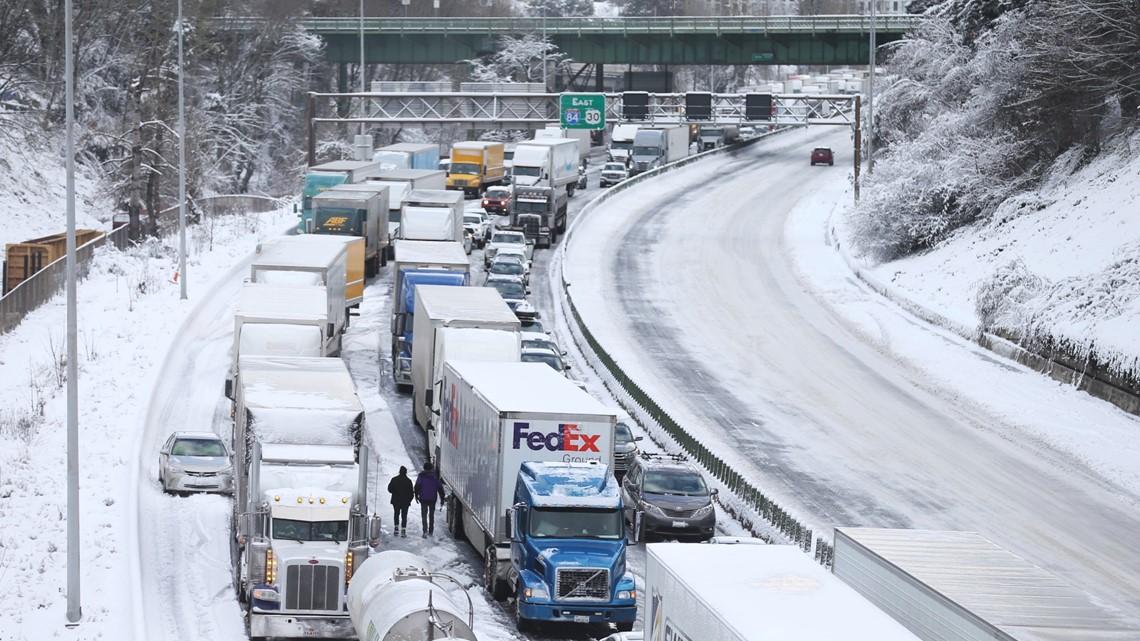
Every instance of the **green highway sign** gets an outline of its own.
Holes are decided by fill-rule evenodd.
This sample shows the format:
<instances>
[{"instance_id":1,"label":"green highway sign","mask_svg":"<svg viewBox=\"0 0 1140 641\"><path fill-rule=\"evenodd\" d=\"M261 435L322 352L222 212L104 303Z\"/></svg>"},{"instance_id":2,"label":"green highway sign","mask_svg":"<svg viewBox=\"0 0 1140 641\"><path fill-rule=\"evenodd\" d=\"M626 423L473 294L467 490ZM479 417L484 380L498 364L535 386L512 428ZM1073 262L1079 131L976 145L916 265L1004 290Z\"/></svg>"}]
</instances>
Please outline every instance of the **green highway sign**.
<instances>
[{"instance_id":1,"label":"green highway sign","mask_svg":"<svg viewBox=\"0 0 1140 641\"><path fill-rule=\"evenodd\" d=\"M606 107L604 94L589 94L563 93L560 97L561 126L565 129L585 129L589 130L604 129Z\"/></svg>"},{"instance_id":2,"label":"green highway sign","mask_svg":"<svg viewBox=\"0 0 1140 641\"><path fill-rule=\"evenodd\" d=\"M770 52L753 52L751 55L751 60L754 62L760 62L771 61L775 60L775 54Z\"/></svg>"}]
</instances>

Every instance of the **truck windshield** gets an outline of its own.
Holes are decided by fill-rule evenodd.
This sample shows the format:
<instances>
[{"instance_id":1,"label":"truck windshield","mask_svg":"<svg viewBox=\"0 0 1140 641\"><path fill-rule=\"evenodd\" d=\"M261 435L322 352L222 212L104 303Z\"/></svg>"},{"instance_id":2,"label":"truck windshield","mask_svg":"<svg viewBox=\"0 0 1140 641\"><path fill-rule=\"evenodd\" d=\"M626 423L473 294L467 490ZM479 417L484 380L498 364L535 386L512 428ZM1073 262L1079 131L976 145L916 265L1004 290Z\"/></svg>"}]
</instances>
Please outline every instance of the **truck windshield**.
<instances>
[{"instance_id":1,"label":"truck windshield","mask_svg":"<svg viewBox=\"0 0 1140 641\"><path fill-rule=\"evenodd\" d=\"M453 163L450 168L449 172L453 174L474 175L478 175L480 172L480 165L473 163Z\"/></svg>"},{"instance_id":2,"label":"truck windshield","mask_svg":"<svg viewBox=\"0 0 1140 641\"><path fill-rule=\"evenodd\" d=\"M342 542L347 540L348 534L348 521L323 521L313 522L274 518L272 522L272 539L303 541L331 541Z\"/></svg>"},{"instance_id":3,"label":"truck windshield","mask_svg":"<svg viewBox=\"0 0 1140 641\"><path fill-rule=\"evenodd\" d=\"M632 153L635 156L655 156L659 155L658 148L654 147L638 146L634 146Z\"/></svg>"},{"instance_id":4,"label":"truck windshield","mask_svg":"<svg viewBox=\"0 0 1140 641\"><path fill-rule=\"evenodd\" d=\"M315 232L322 234L357 236L363 235L364 210L344 208L321 208L314 214L315 222Z\"/></svg>"},{"instance_id":5,"label":"truck windshield","mask_svg":"<svg viewBox=\"0 0 1140 641\"><path fill-rule=\"evenodd\" d=\"M631 141L624 141L614 140L611 144L611 149L629 149L633 146Z\"/></svg>"},{"instance_id":6,"label":"truck windshield","mask_svg":"<svg viewBox=\"0 0 1140 641\"><path fill-rule=\"evenodd\" d=\"M513 175L518 176L535 177L539 177L541 172L541 168L536 166L519 166L517 165L512 168Z\"/></svg>"},{"instance_id":7,"label":"truck windshield","mask_svg":"<svg viewBox=\"0 0 1140 641\"><path fill-rule=\"evenodd\" d=\"M619 510L585 510L573 508L536 508L529 511L528 534L534 538L583 538L617 540L624 537L622 518Z\"/></svg>"},{"instance_id":8,"label":"truck windshield","mask_svg":"<svg viewBox=\"0 0 1140 641\"><path fill-rule=\"evenodd\" d=\"M516 213L545 213L547 208L547 204L545 201L541 202L537 202L517 200L515 204L515 209Z\"/></svg>"}]
</instances>

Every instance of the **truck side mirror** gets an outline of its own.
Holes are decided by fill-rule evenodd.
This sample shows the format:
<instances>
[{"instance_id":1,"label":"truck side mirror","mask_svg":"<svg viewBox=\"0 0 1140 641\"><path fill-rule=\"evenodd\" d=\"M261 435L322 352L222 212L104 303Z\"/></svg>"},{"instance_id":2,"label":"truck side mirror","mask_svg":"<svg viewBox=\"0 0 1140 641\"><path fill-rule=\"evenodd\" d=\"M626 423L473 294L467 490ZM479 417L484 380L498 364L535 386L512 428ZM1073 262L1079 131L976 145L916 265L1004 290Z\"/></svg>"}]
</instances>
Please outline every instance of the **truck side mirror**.
<instances>
[{"instance_id":1,"label":"truck side mirror","mask_svg":"<svg viewBox=\"0 0 1140 641\"><path fill-rule=\"evenodd\" d=\"M335 333L335 324L333 323L329 323L327 324L327 328L326 335L329 336L333 336Z\"/></svg>"},{"instance_id":2,"label":"truck side mirror","mask_svg":"<svg viewBox=\"0 0 1140 641\"><path fill-rule=\"evenodd\" d=\"M642 530L643 512L637 509L634 513L633 526L632 531L627 538L628 542L635 545L640 542L640 535Z\"/></svg>"},{"instance_id":3,"label":"truck side mirror","mask_svg":"<svg viewBox=\"0 0 1140 641\"><path fill-rule=\"evenodd\" d=\"M433 396L434 389L425 390L424 404L428 406L433 406L434 394ZM438 414L438 412L433 411L433 413Z\"/></svg>"},{"instance_id":4,"label":"truck side mirror","mask_svg":"<svg viewBox=\"0 0 1140 641\"><path fill-rule=\"evenodd\" d=\"M233 380L228 378L225 382L225 397L233 401Z\"/></svg>"}]
</instances>

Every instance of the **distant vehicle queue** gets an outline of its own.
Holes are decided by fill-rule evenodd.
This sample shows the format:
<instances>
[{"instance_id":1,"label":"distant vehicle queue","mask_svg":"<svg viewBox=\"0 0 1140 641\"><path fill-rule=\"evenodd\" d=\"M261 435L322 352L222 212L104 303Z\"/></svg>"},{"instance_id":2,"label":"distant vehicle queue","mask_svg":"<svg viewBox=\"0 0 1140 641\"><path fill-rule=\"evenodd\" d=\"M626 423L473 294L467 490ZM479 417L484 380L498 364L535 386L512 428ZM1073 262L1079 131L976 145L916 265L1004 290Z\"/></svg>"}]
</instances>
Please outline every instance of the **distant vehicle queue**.
<instances>
[{"instance_id":1,"label":"distant vehicle queue","mask_svg":"<svg viewBox=\"0 0 1140 641\"><path fill-rule=\"evenodd\" d=\"M336 161L312 167L305 177L296 234L260 244L235 310L233 353L224 383L224 395L232 401L232 433L182 432L171 435L159 451L161 486L169 493L212 492L233 493L234 574L250 637L354 636L348 598L353 574L373 552L383 533L379 516L369 512L369 452L362 439L367 419L353 379L340 355L345 332L362 305L366 283L391 262L390 372L397 390L411 392L414 420L424 431L429 453L447 487L447 529L471 542L485 560L484 585L494 598L514 598L520 630L534 622L609 623L628 631L636 620L636 590L625 563L626 522L640 535L654 533L656 521L643 518L643 509L658 510L627 479L622 486L614 476L638 467L637 447L624 412L602 405L569 376L570 366L529 299L530 264L536 247L552 247L567 228L567 199L585 187L589 137L563 137L550 127L535 140L513 143L508 188L502 142L455 143L444 171L435 145L397 144L377 150L371 161ZM623 165L647 171L688 153L683 128L640 129ZM486 276L473 283L470 252L481 247ZM712 506L702 503L698 539L711 535ZM482 196L481 209L465 209L467 195ZM540 552L554 544L561 552L552 560ZM486 443L499 443L499 452L487 458ZM510 554L512 542L522 542L523 555Z\"/></svg>"}]
</instances>

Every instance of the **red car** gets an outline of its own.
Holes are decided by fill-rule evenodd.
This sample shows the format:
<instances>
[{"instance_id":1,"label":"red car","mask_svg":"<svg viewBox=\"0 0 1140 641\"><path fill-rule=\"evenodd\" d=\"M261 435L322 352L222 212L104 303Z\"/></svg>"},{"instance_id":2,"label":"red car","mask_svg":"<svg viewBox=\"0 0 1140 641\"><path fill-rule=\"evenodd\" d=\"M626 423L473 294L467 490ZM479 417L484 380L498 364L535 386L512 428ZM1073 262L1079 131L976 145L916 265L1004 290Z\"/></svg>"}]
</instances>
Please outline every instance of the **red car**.
<instances>
[{"instance_id":1,"label":"red car","mask_svg":"<svg viewBox=\"0 0 1140 641\"><path fill-rule=\"evenodd\" d=\"M482 208L487 212L507 213L509 207L511 195L510 189L505 187L490 187L484 194L482 201Z\"/></svg>"},{"instance_id":2,"label":"red car","mask_svg":"<svg viewBox=\"0 0 1140 641\"><path fill-rule=\"evenodd\" d=\"M814 148L811 154L811 165L821 164L834 165L834 158L832 149L824 147Z\"/></svg>"}]
</instances>

